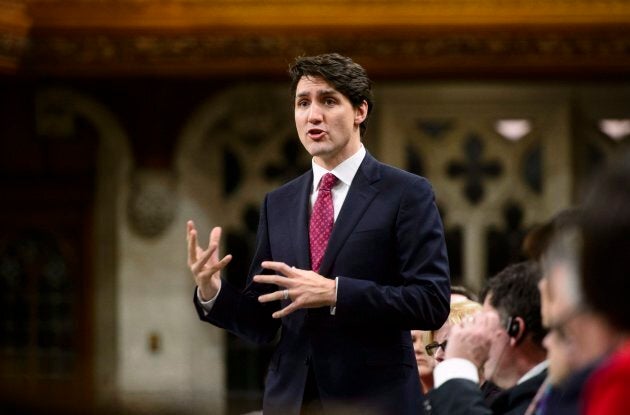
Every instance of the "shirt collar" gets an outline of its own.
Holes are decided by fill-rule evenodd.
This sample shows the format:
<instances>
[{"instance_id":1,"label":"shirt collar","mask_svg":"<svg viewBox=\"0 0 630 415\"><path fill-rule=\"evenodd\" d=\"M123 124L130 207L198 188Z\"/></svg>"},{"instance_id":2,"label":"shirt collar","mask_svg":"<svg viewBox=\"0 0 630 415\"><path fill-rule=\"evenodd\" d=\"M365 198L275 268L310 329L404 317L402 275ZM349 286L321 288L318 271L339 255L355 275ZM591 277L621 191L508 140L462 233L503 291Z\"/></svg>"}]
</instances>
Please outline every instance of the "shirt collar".
<instances>
[{"instance_id":1,"label":"shirt collar","mask_svg":"<svg viewBox=\"0 0 630 415\"><path fill-rule=\"evenodd\" d=\"M527 372L518 380L517 384L520 384L538 375L548 368L549 364L548 360L544 360L532 368Z\"/></svg>"},{"instance_id":2,"label":"shirt collar","mask_svg":"<svg viewBox=\"0 0 630 415\"><path fill-rule=\"evenodd\" d=\"M316 190L322 177L325 173L332 173L342 182L348 186L350 185L359 168L366 154L366 148L361 144L360 149L353 155L338 165L333 170L329 171L320 166L313 161L312 160L313 180L313 188Z\"/></svg>"}]
</instances>

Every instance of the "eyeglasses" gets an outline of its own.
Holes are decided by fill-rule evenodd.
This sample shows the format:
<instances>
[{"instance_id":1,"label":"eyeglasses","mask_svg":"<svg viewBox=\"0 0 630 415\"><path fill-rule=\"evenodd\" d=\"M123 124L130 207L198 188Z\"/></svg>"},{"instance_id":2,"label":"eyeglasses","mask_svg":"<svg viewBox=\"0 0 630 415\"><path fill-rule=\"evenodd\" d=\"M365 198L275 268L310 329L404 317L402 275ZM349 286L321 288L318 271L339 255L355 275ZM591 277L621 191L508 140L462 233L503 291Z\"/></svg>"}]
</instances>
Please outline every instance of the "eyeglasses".
<instances>
[{"instance_id":1,"label":"eyeglasses","mask_svg":"<svg viewBox=\"0 0 630 415\"><path fill-rule=\"evenodd\" d=\"M447 344L447 340L445 340L441 343L435 342L430 343L424 347L426 351L429 356L434 356L437 352L440 347L444 351L445 351Z\"/></svg>"}]
</instances>

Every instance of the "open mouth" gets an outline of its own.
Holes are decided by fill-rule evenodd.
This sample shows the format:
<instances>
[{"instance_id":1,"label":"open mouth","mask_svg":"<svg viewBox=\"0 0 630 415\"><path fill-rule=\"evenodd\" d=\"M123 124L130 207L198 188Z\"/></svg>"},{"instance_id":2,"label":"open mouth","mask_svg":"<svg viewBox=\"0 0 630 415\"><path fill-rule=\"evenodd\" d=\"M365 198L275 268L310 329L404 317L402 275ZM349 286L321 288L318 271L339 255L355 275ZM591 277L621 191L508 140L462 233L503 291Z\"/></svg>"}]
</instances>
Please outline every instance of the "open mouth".
<instances>
[{"instance_id":1,"label":"open mouth","mask_svg":"<svg viewBox=\"0 0 630 415\"><path fill-rule=\"evenodd\" d=\"M325 131L321 129L313 128L314 129L310 129L307 131L307 135L312 139L315 140L319 140L325 135Z\"/></svg>"}]
</instances>

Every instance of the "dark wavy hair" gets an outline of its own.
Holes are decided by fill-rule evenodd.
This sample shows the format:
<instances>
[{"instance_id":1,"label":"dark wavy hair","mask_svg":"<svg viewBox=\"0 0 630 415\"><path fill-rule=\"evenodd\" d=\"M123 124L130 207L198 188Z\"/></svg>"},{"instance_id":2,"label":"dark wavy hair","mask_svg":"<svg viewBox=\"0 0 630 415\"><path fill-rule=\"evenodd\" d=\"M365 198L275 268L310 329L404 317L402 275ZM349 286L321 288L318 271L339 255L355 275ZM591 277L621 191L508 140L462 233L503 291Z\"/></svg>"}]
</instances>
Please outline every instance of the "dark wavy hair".
<instances>
[{"instance_id":1,"label":"dark wavy hair","mask_svg":"<svg viewBox=\"0 0 630 415\"><path fill-rule=\"evenodd\" d=\"M298 57L289 69L289 74L291 78L291 94L294 99L298 82L303 77L318 77L322 78L332 85L335 89L347 97L355 108L359 107L363 101L367 101L368 107L367 116L360 126L360 133L362 138L367 128L368 118L373 108L372 83L363 67L356 63L348 57L343 56L337 53L329 53L315 56L305 57Z\"/></svg>"},{"instance_id":2,"label":"dark wavy hair","mask_svg":"<svg viewBox=\"0 0 630 415\"><path fill-rule=\"evenodd\" d=\"M542 348L542 341L547 332L542 323L540 293L538 289L538 283L542 277L542 273L540 267L536 261L525 261L510 265L494 276L489 279L481 293L481 297L483 301L490 295L489 303L498 311L502 324L507 324L508 317L521 317L525 323L525 333L531 334L532 341Z\"/></svg>"}]
</instances>

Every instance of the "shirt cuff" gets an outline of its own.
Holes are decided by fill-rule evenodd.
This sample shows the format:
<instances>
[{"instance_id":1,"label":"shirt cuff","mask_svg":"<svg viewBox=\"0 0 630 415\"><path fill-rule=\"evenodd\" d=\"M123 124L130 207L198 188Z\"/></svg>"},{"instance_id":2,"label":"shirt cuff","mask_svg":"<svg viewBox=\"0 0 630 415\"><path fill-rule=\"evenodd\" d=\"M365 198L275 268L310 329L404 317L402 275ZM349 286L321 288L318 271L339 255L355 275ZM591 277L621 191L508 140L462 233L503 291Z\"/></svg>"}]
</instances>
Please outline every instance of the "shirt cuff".
<instances>
[{"instance_id":1,"label":"shirt cuff","mask_svg":"<svg viewBox=\"0 0 630 415\"><path fill-rule=\"evenodd\" d=\"M204 313L204 315L208 315L212 309L215 302L220 292L220 286L217 292L217 293L214 297L207 301L202 300L202 299L199 292L199 288L197 287L196 295L199 302Z\"/></svg>"},{"instance_id":2,"label":"shirt cuff","mask_svg":"<svg viewBox=\"0 0 630 415\"><path fill-rule=\"evenodd\" d=\"M336 277L335 280L335 306L331 306L330 309L330 315L334 316L335 314L336 316L336 305L337 301L338 285L338 278L340 277Z\"/></svg>"},{"instance_id":3,"label":"shirt cuff","mask_svg":"<svg viewBox=\"0 0 630 415\"><path fill-rule=\"evenodd\" d=\"M441 362L435 367L433 375L434 377L434 388L438 387L447 381L453 379L466 379L474 382L478 384L479 382L479 375L476 366L469 360L461 358L451 358Z\"/></svg>"}]
</instances>

